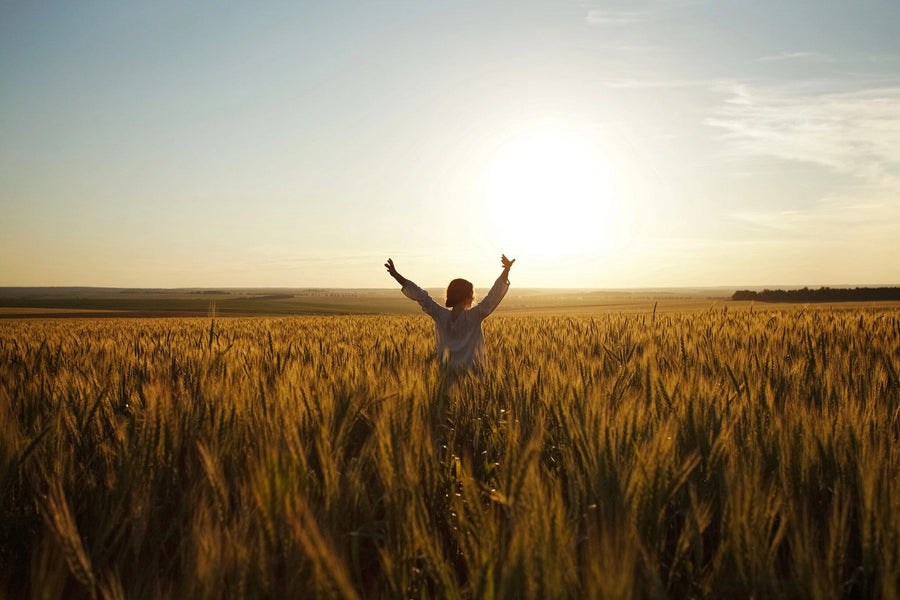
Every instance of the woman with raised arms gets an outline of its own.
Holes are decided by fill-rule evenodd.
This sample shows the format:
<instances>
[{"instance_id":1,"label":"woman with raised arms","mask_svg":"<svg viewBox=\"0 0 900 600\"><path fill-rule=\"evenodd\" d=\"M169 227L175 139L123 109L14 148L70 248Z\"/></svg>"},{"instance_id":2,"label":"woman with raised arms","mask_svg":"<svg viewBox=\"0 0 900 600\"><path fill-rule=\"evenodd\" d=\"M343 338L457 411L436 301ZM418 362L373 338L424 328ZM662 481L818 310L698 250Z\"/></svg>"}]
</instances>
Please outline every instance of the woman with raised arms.
<instances>
[{"instance_id":1,"label":"woman with raised arms","mask_svg":"<svg viewBox=\"0 0 900 600\"><path fill-rule=\"evenodd\" d=\"M419 303L423 311L429 315L435 322L436 347L439 358L448 362L452 367L463 368L470 368L483 358L485 346L481 324L496 308L504 297L509 287L508 274L515 260L502 255L501 259L503 270L484 299L473 307L475 298L473 284L465 279L453 279L446 290L445 308L441 306L431 298L427 292L399 274L390 258L385 265L389 274L401 285L403 294Z\"/></svg>"}]
</instances>

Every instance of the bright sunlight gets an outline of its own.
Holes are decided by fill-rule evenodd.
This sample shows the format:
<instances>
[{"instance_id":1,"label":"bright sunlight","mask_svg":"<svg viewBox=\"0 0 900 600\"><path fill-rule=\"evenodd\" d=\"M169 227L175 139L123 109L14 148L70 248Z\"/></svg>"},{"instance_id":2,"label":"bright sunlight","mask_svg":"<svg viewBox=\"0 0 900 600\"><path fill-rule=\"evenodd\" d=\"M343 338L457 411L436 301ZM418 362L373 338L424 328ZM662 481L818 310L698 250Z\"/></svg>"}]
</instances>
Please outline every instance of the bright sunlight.
<instances>
[{"instance_id":1,"label":"bright sunlight","mask_svg":"<svg viewBox=\"0 0 900 600\"><path fill-rule=\"evenodd\" d=\"M598 145L574 130L560 126L540 126L515 136L500 147L487 170L484 185L489 223L493 235L504 248L518 256L536 258L550 258L600 252L610 247L616 209L614 186L603 153Z\"/></svg>"}]
</instances>

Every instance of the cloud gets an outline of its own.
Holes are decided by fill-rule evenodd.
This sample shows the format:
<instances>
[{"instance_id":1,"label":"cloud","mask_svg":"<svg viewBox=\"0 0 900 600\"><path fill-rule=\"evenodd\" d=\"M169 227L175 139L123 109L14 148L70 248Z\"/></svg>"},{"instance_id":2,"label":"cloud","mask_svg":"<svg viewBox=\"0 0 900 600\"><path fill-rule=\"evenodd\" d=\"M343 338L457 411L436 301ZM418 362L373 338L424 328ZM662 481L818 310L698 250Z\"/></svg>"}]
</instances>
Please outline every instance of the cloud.
<instances>
[{"instance_id":1,"label":"cloud","mask_svg":"<svg viewBox=\"0 0 900 600\"><path fill-rule=\"evenodd\" d=\"M827 184L828 176L809 185L821 185L822 192L817 201L799 206L789 198L783 198L782 208L774 209L749 204L723 215L723 230L734 238L767 244L789 244L792 252L804 244L816 252L818 264L846 262L855 257L868 272L846 270L845 279L887 280L886 273L896 272L895 238L900 222L900 120L900 85L876 86L854 91L826 90L821 83L789 88L771 88L732 84L718 89L727 93L726 100L706 123L725 132L723 138L735 157L761 156L820 165L838 177Z\"/></svg>"},{"instance_id":2,"label":"cloud","mask_svg":"<svg viewBox=\"0 0 900 600\"><path fill-rule=\"evenodd\" d=\"M896 54L877 54L869 56L868 60L873 63L878 65L889 64L895 64L900 63L900 55Z\"/></svg>"},{"instance_id":3,"label":"cloud","mask_svg":"<svg viewBox=\"0 0 900 600\"><path fill-rule=\"evenodd\" d=\"M586 21L589 25L602 26L623 26L632 24L647 20L653 15L652 11L646 10L633 10L609 8L591 8L587 10Z\"/></svg>"},{"instance_id":4,"label":"cloud","mask_svg":"<svg viewBox=\"0 0 900 600\"><path fill-rule=\"evenodd\" d=\"M644 80L636 79L623 79L619 80L611 80L604 83L605 87L613 89L639 90L650 89L672 89L695 88L708 88L717 82L706 79L665 80L649 79Z\"/></svg>"},{"instance_id":5,"label":"cloud","mask_svg":"<svg viewBox=\"0 0 900 600\"><path fill-rule=\"evenodd\" d=\"M609 1L603 2L587 2L580 4L586 12L585 20L588 24L594 26L607 26L618 27L627 26L655 19L663 11L688 5L694 3L689 0L647 0Z\"/></svg>"},{"instance_id":6,"label":"cloud","mask_svg":"<svg viewBox=\"0 0 900 600\"><path fill-rule=\"evenodd\" d=\"M754 239L787 239L795 241L805 240L813 242L825 239L832 241L882 241L893 240L900 217L900 207L888 199L882 200L861 201L838 197L823 200L820 205L803 210L786 210L770 211L749 207L727 215L727 219L744 229L754 233Z\"/></svg>"},{"instance_id":7,"label":"cloud","mask_svg":"<svg viewBox=\"0 0 900 600\"><path fill-rule=\"evenodd\" d=\"M777 54L760 57L754 60L757 62L784 62L788 61L814 63L823 63L834 62L830 56L816 52L782 52Z\"/></svg>"},{"instance_id":8,"label":"cloud","mask_svg":"<svg viewBox=\"0 0 900 600\"><path fill-rule=\"evenodd\" d=\"M725 131L725 140L737 154L767 156L822 165L839 174L852 176L861 182L879 188L900 188L900 86L881 87L849 92L816 92L798 88L790 89L766 88L737 84L728 86L728 99L705 124Z\"/></svg>"}]
</instances>

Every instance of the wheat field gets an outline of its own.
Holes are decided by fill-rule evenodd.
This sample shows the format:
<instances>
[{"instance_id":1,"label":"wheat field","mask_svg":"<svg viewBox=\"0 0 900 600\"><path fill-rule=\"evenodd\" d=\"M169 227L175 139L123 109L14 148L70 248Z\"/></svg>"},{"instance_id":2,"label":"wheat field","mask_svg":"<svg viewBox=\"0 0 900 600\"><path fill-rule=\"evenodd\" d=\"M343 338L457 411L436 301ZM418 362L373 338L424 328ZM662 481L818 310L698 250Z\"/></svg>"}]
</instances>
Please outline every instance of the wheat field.
<instances>
[{"instance_id":1,"label":"wheat field","mask_svg":"<svg viewBox=\"0 0 900 600\"><path fill-rule=\"evenodd\" d=\"M0 321L0 594L12 598L898 598L900 581L900 310L837 310L578 315L493 317L484 323L489 359L481 372L463 375L445 371L433 358L433 329L427 317L362 316L207 319L96 319Z\"/></svg>"}]
</instances>

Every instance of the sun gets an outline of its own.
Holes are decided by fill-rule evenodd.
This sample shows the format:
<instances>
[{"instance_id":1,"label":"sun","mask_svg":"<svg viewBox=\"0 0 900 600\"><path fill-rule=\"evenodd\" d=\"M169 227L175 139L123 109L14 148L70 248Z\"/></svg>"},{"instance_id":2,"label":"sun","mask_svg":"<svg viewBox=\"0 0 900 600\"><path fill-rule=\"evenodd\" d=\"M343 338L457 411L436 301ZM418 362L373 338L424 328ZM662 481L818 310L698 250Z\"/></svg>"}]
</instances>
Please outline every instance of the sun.
<instances>
[{"instance_id":1,"label":"sun","mask_svg":"<svg viewBox=\"0 0 900 600\"><path fill-rule=\"evenodd\" d=\"M535 258L549 258L598 253L609 247L616 207L613 183L601 147L587 136L573 129L560 126L543 126L533 128L511 138L499 148L486 170L483 190L489 229L497 241L512 255Z\"/></svg>"}]
</instances>

